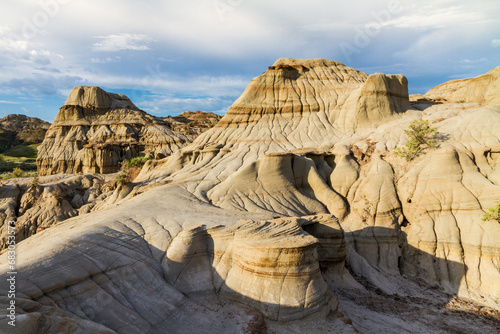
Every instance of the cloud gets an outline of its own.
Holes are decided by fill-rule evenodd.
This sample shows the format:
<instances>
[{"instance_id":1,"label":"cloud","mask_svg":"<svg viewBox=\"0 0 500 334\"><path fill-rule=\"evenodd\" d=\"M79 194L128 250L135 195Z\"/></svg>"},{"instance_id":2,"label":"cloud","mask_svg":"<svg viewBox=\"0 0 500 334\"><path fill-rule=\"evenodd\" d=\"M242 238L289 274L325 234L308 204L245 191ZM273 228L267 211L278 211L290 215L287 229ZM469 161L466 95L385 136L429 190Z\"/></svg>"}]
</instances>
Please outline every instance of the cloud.
<instances>
[{"instance_id":1,"label":"cloud","mask_svg":"<svg viewBox=\"0 0 500 334\"><path fill-rule=\"evenodd\" d=\"M179 114L185 111L196 111L198 110L215 112L221 114L225 113L234 101L232 98L224 97L182 97L160 96L149 96L147 101L137 104L142 108L148 112L159 115L166 115L170 114L175 115Z\"/></svg>"},{"instance_id":2,"label":"cloud","mask_svg":"<svg viewBox=\"0 0 500 334\"><path fill-rule=\"evenodd\" d=\"M108 57L104 58L94 57L90 58L90 63L95 64L103 64L115 62L119 62L121 61L121 57L120 56L116 56L114 57Z\"/></svg>"},{"instance_id":3,"label":"cloud","mask_svg":"<svg viewBox=\"0 0 500 334\"><path fill-rule=\"evenodd\" d=\"M4 100L0 100L0 104L19 104L19 102L10 101Z\"/></svg>"},{"instance_id":4,"label":"cloud","mask_svg":"<svg viewBox=\"0 0 500 334\"><path fill-rule=\"evenodd\" d=\"M488 60L489 59L482 57L484 58L476 59L464 59L460 61L461 63L466 64L471 64L487 62Z\"/></svg>"},{"instance_id":5,"label":"cloud","mask_svg":"<svg viewBox=\"0 0 500 334\"><path fill-rule=\"evenodd\" d=\"M120 34L114 34L106 36L95 36L102 40L93 44L91 50L95 52L112 52L128 50L143 51L147 50L151 50L147 44L153 41L153 39L143 34L131 34L124 33Z\"/></svg>"},{"instance_id":6,"label":"cloud","mask_svg":"<svg viewBox=\"0 0 500 334\"><path fill-rule=\"evenodd\" d=\"M26 40L22 40L15 38L12 37L14 36L9 36L11 34L6 34L7 36L5 36L0 37L0 49L4 52L22 52L27 50L28 48L28 43ZM0 35L5 35L2 33L0 33ZM8 29L6 32L8 33Z\"/></svg>"},{"instance_id":7,"label":"cloud","mask_svg":"<svg viewBox=\"0 0 500 334\"><path fill-rule=\"evenodd\" d=\"M483 23L487 20L482 13L472 12L461 6L453 6L455 7L439 8L423 8L407 15L404 15L382 23L382 26L387 27L421 29L446 28L456 25L460 25L474 23Z\"/></svg>"},{"instance_id":8,"label":"cloud","mask_svg":"<svg viewBox=\"0 0 500 334\"><path fill-rule=\"evenodd\" d=\"M45 73L35 73L28 77L24 77L12 79L2 84L10 88L13 88L20 92L23 92L32 96L38 97L43 96L54 96L59 94L61 88L69 86L73 86L84 81L83 79L75 76L61 75L53 75Z\"/></svg>"},{"instance_id":9,"label":"cloud","mask_svg":"<svg viewBox=\"0 0 500 334\"><path fill-rule=\"evenodd\" d=\"M499 47L500 45L500 39L494 39L491 41L491 45L494 47Z\"/></svg>"}]
</instances>

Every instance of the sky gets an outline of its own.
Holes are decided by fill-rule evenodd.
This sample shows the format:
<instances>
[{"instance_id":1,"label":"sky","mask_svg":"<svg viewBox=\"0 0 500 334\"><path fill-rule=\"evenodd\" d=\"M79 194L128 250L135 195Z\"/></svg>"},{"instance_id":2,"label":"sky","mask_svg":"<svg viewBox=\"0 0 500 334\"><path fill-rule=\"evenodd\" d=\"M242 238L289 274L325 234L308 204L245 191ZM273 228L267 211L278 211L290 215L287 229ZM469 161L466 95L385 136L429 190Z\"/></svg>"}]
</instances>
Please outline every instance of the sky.
<instances>
[{"instance_id":1,"label":"sky","mask_svg":"<svg viewBox=\"0 0 500 334\"><path fill-rule=\"evenodd\" d=\"M333 59L367 73L403 74L409 79L409 93L424 93L431 88L448 80L472 77L482 74L500 65L500 0L424 0L420 1L394 0L308 1L288 0L105 0L2 0L0 7L0 118L13 112L52 121L73 87L81 85L98 86L110 92L125 94L140 108L156 116L177 115L187 110L199 110L224 114L253 78L261 74L280 57Z\"/></svg>"}]
</instances>

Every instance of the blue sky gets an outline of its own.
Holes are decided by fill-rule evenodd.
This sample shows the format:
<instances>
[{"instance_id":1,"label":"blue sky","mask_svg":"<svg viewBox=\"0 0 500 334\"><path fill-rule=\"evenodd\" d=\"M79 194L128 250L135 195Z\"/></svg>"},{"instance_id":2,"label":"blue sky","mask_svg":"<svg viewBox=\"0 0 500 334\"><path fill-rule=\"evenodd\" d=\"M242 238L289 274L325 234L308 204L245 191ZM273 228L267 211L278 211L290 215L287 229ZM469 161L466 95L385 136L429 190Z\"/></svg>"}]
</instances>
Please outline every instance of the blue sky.
<instances>
[{"instance_id":1,"label":"blue sky","mask_svg":"<svg viewBox=\"0 0 500 334\"><path fill-rule=\"evenodd\" d=\"M302 1L254 0L192 0L188 1L134 0L3 0L0 5L0 117L12 113L20 113L52 121L73 87L79 85L96 85L108 91L126 94L140 108L154 115L176 115L186 110L200 110L224 113L242 92L252 78L262 73L280 57L332 59L368 73L400 73L408 76L410 93L423 93L440 83L457 78L474 77L500 65L500 0L451 1L447 0L420 1L390 0L335 1L317 0Z\"/></svg>"}]
</instances>

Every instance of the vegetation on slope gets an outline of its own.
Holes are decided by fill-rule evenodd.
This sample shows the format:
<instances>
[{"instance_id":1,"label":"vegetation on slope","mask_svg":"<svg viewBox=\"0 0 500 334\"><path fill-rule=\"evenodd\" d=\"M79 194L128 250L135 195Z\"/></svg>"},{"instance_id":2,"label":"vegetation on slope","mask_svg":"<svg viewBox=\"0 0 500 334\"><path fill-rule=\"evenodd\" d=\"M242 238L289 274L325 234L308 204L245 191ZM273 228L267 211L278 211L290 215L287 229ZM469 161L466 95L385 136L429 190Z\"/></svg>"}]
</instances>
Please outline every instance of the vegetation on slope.
<instances>
[{"instance_id":1,"label":"vegetation on slope","mask_svg":"<svg viewBox=\"0 0 500 334\"><path fill-rule=\"evenodd\" d=\"M436 148L437 144L434 137L438 134L437 128L431 128L428 121L424 120L414 120L410 125L408 129L404 130L404 133L410 138L403 147L397 148L395 149L395 153L399 156L406 159L408 162L414 159L423 152L426 148Z\"/></svg>"}]
</instances>

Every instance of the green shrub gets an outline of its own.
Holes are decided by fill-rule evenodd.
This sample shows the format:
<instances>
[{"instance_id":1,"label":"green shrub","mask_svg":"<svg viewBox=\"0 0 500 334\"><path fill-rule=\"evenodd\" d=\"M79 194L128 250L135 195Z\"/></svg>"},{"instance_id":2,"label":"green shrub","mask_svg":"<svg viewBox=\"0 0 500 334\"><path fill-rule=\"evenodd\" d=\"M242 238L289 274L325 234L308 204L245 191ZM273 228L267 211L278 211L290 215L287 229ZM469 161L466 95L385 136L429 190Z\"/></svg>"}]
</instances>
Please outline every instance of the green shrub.
<instances>
[{"instance_id":1,"label":"green shrub","mask_svg":"<svg viewBox=\"0 0 500 334\"><path fill-rule=\"evenodd\" d=\"M38 175L35 175L32 180L32 184L30 185L34 188L37 188L39 186L39 182Z\"/></svg>"},{"instance_id":2,"label":"green shrub","mask_svg":"<svg viewBox=\"0 0 500 334\"><path fill-rule=\"evenodd\" d=\"M24 130L20 132L16 135L17 138L26 143L40 143L43 141L45 134L46 130L42 129L32 129L30 130Z\"/></svg>"},{"instance_id":3,"label":"green shrub","mask_svg":"<svg viewBox=\"0 0 500 334\"><path fill-rule=\"evenodd\" d=\"M498 203L495 207L491 208L489 208L487 212L483 215L482 220L485 221L495 220L499 222L500 222L500 203Z\"/></svg>"},{"instance_id":4,"label":"green shrub","mask_svg":"<svg viewBox=\"0 0 500 334\"><path fill-rule=\"evenodd\" d=\"M131 178L133 178L132 173L133 169L142 168L142 167L147 161L151 159L150 157L135 157L129 160L125 160L122 162L122 166L120 172L116 178L116 182L122 185L124 185L132 181Z\"/></svg>"},{"instance_id":5,"label":"green shrub","mask_svg":"<svg viewBox=\"0 0 500 334\"><path fill-rule=\"evenodd\" d=\"M128 173L121 171L116 178L116 182L121 185L124 185L128 183L129 181Z\"/></svg>"},{"instance_id":6,"label":"green shrub","mask_svg":"<svg viewBox=\"0 0 500 334\"><path fill-rule=\"evenodd\" d=\"M123 167L128 168L133 168L142 167L147 161L151 159L150 157L135 157L129 160L125 160L122 165L122 170L123 168Z\"/></svg>"},{"instance_id":7,"label":"green shrub","mask_svg":"<svg viewBox=\"0 0 500 334\"><path fill-rule=\"evenodd\" d=\"M12 178L19 178L24 176L25 172L20 168L16 167L17 168L14 168L11 174L12 176Z\"/></svg>"},{"instance_id":8,"label":"green shrub","mask_svg":"<svg viewBox=\"0 0 500 334\"><path fill-rule=\"evenodd\" d=\"M422 121L414 120L410 125L408 129L404 130L405 134L410 138L403 147L397 148L395 150L396 155L406 159L408 161L410 161L417 157L424 149L429 148L436 148L437 146L435 139L434 139L438 132L436 128L431 128L428 121L420 120Z\"/></svg>"}]
</instances>

